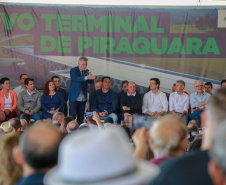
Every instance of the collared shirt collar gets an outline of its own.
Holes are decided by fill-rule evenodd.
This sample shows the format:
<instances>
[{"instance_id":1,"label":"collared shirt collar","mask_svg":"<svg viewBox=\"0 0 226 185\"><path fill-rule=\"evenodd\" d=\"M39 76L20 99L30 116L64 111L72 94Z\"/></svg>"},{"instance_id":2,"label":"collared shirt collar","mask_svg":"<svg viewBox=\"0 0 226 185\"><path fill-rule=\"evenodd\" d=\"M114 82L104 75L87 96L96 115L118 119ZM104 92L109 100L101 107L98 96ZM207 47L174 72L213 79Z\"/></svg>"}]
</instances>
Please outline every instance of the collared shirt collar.
<instances>
[{"instance_id":1,"label":"collared shirt collar","mask_svg":"<svg viewBox=\"0 0 226 185\"><path fill-rule=\"evenodd\" d=\"M161 93L160 92L160 91L159 89L158 92L155 94ZM153 93L152 89L151 92L152 93L154 94L156 93Z\"/></svg>"},{"instance_id":2,"label":"collared shirt collar","mask_svg":"<svg viewBox=\"0 0 226 185\"><path fill-rule=\"evenodd\" d=\"M179 95L178 92L174 92L178 95ZM184 91L181 95L185 94Z\"/></svg>"},{"instance_id":3,"label":"collared shirt collar","mask_svg":"<svg viewBox=\"0 0 226 185\"><path fill-rule=\"evenodd\" d=\"M30 94L28 90L27 89L27 93L30 95L32 95L34 91L34 89Z\"/></svg>"},{"instance_id":4,"label":"collared shirt collar","mask_svg":"<svg viewBox=\"0 0 226 185\"><path fill-rule=\"evenodd\" d=\"M127 92L127 96L135 96L136 94L136 90L134 94L132 94L132 95Z\"/></svg>"},{"instance_id":5,"label":"collared shirt collar","mask_svg":"<svg viewBox=\"0 0 226 185\"><path fill-rule=\"evenodd\" d=\"M79 71L82 72L82 71L78 66ZM84 69L83 71L85 71Z\"/></svg>"},{"instance_id":6,"label":"collared shirt collar","mask_svg":"<svg viewBox=\"0 0 226 185\"><path fill-rule=\"evenodd\" d=\"M205 91L203 91L202 95L206 94L205 93ZM197 90L196 93L195 91L196 95L198 95Z\"/></svg>"}]
</instances>

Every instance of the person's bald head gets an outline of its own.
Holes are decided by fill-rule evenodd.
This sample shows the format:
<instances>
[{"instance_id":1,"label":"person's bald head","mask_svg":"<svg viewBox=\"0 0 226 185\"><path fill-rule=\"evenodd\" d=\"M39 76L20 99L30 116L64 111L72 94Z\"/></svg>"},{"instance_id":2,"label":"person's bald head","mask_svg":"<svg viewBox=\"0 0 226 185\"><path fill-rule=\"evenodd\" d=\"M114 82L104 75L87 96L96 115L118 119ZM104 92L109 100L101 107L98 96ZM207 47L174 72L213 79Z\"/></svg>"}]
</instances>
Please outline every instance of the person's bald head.
<instances>
[{"instance_id":1,"label":"person's bald head","mask_svg":"<svg viewBox=\"0 0 226 185\"><path fill-rule=\"evenodd\" d=\"M10 122L12 127L18 132L20 132L22 126L19 118L13 118L8 121Z\"/></svg>"},{"instance_id":2,"label":"person's bald head","mask_svg":"<svg viewBox=\"0 0 226 185\"><path fill-rule=\"evenodd\" d=\"M53 124L61 124L64 118L65 118L64 113L60 112L57 112L53 115L52 120Z\"/></svg>"},{"instance_id":3,"label":"person's bald head","mask_svg":"<svg viewBox=\"0 0 226 185\"><path fill-rule=\"evenodd\" d=\"M21 130L24 131L27 129L28 124L26 120L24 119L20 119L21 125L22 125Z\"/></svg>"},{"instance_id":4,"label":"person's bald head","mask_svg":"<svg viewBox=\"0 0 226 185\"><path fill-rule=\"evenodd\" d=\"M161 157L178 155L179 154L183 152L185 140L187 133L186 128L181 118L177 117L173 115L166 115L159 119L154 122L153 126L150 130L150 143L155 155L162 155Z\"/></svg>"},{"instance_id":5,"label":"person's bald head","mask_svg":"<svg viewBox=\"0 0 226 185\"><path fill-rule=\"evenodd\" d=\"M79 126L77 122L75 121L70 121L67 125L67 129L68 133L75 131L79 129Z\"/></svg>"},{"instance_id":6,"label":"person's bald head","mask_svg":"<svg viewBox=\"0 0 226 185\"><path fill-rule=\"evenodd\" d=\"M31 167L37 171L38 170L48 169L56 165L57 163L58 155L58 151L59 145L63 137L61 133L60 133L58 129L51 125L44 124L40 124L32 127L25 132L22 136L19 143L25 163L26 163Z\"/></svg>"}]
</instances>

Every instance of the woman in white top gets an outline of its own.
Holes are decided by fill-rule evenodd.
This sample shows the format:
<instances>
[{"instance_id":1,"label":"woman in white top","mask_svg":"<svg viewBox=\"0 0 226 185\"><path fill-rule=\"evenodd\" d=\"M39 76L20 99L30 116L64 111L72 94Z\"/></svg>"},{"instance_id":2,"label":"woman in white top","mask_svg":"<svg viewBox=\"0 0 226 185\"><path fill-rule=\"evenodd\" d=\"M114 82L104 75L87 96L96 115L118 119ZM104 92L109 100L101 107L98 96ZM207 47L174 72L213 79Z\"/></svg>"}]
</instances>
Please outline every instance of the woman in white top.
<instances>
[{"instance_id":1,"label":"woman in white top","mask_svg":"<svg viewBox=\"0 0 226 185\"><path fill-rule=\"evenodd\" d=\"M4 111L5 117L2 113L1 115L3 115L0 119L2 121L8 120L17 116L16 108L17 106L17 96L15 91L11 90L10 89L10 83L9 78L3 77L0 81L1 85L3 89L0 92L0 108L3 113Z\"/></svg>"}]
</instances>

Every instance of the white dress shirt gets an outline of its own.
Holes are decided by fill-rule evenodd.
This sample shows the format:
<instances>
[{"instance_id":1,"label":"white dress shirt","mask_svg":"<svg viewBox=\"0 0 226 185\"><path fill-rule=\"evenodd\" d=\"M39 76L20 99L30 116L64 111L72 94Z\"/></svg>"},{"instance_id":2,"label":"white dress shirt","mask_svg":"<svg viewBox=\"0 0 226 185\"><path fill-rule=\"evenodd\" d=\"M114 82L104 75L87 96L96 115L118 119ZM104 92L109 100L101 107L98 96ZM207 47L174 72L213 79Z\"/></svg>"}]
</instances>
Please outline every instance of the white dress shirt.
<instances>
[{"instance_id":1,"label":"white dress shirt","mask_svg":"<svg viewBox=\"0 0 226 185\"><path fill-rule=\"evenodd\" d=\"M174 111L179 113L183 113L183 111L187 111L188 113L189 103L189 95L188 95L185 93L184 93L180 95L176 92L174 92L170 94L169 101L169 109L170 111L174 110Z\"/></svg>"},{"instance_id":2,"label":"white dress shirt","mask_svg":"<svg viewBox=\"0 0 226 185\"><path fill-rule=\"evenodd\" d=\"M168 112L168 103L167 98L165 93L164 93L159 90L155 95L152 91L150 91L144 95L143 101L142 112L145 113L149 110L151 112L161 112L163 111Z\"/></svg>"}]
</instances>

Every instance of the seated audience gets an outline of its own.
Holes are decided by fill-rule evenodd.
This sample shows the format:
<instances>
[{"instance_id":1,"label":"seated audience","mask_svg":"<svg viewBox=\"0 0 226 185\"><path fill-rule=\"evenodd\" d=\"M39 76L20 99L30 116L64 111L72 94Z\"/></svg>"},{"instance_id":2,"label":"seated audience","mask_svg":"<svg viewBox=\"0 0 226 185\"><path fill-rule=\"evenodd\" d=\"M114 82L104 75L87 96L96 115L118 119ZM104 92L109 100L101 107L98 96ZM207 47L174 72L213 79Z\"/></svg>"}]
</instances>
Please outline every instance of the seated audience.
<instances>
[{"instance_id":1,"label":"seated audience","mask_svg":"<svg viewBox=\"0 0 226 185\"><path fill-rule=\"evenodd\" d=\"M60 78L57 76L52 76L51 79L54 83L56 87L56 91L61 92L64 98L65 103L63 113L64 111L65 116L67 116L67 108L68 94L66 90L60 87Z\"/></svg>"},{"instance_id":2,"label":"seated audience","mask_svg":"<svg viewBox=\"0 0 226 185\"><path fill-rule=\"evenodd\" d=\"M154 122L152 127L149 132L150 132L149 141L150 147L154 153L154 157L155 158L151 159L151 162L158 165L163 162L171 158L182 155L185 151L186 147L186 143L185 139L187 135L186 128L186 127L183 123L182 119L173 115L165 115L159 119ZM146 137L145 130L143 127L141 130L137 130L134 134L133 136L133 140L136 146L135 155L135 156L139 158L143 158L145 157L148 150L148 146Z\"/></svg>"},{"instance_id":3,"label":"seated audience","mask_svg":"<svg viewBox=\"0 0 226 185\"><path fill-rule=\"evenodd\" d=\"M67 116L69 117L65 117L62 122L59 129L61 133L66 134L67 134L67 130L66 127L67 129L67 124L71 121L72 121L75 119L71 116Z\"/></svg>"},{"instance_id":4,"label":"seated audience","mask_svg":"<svg viewBox=\"0 0 226 185\"><path fill-rule=\"evenodd\" d=\"M160 86L160 80L157 78L151 78L150 81L150 87L149 85L150 91L145 94L143 100L142 112L152 117L153 120L157 119L156 118L161 116L167 113L168 111L168 103L167 99L166 94L162 92L159 90Z\"/></svg>"},{"instance_id":5,"label":"seated audience","mask_svg":"<svg viewBox=\"0 0 226 185\"><path fill-rule=\"evenodd\" d=\"M199 128L201 127L200 116L203 110L207 107L208 101L211 95L205 92L204 91L204 84L202 80L198 80L195 82L195 86L196 92L192 93L190 96L190 103L192 111L190 117L191 120L196 120L196 122Z\"/></svg>"},{"instance_id":6,"label":"seated audience","mask_svg":"<svg viewBox=\"0 0 226 185\"><path fill-rule=\"evenodd\" d=\"M58 130L58 129L50 125L44 124L40 124L32 127L23 134L22 134L19 142L19 146L15 147L13 150L13 155L15 160L18 164L22 166L23 170L23 177L18 181L16 185L23 185L27 184L38 185L43 185L43 178L46 172L57 164L58 158L58 151L59 145L63 137L61 133Z\"/></svg>"},{"instance_id":7,"label":"seated audience","mask_svg":"<svg viewBox=\"0 0 226 185\"><path fill-rule=\"evenodd\" d=\"M107 185L111 184L120 185L143 184L154 177L159 173L158 167L149 163L134 159L130 148L127 143L128 139L123 131L116 129L112 129L101 132L83 132L79 134L73 134L69 137L65 137L60 146L59 157L59 162L55 169L49 171L46 175L45 179L45 184L50 185L56 185L56 182L60 182L61 185L78 184ZM85 151L86 155L83 155Z\"/></svg>"},{"instance_id":8,"label":"seated audience","mask_svg":"<svg viewBox=\"0 0 226 185\"><path fill-rule=\"evenodd\" d=\"M206 82L204 86L205 90L205 92L211 95L212 95L213 84L210 82Z\"/></svg>"},{"instance_id":9,"label":"seated audience","mask_svg":"<svg viewBox=\"0 0 226 185\"><path fill-rule=\"evenodd\" d=\"M127 89L128 85L129 82L126 80L125 80L121 82L121 90L118 94L119 105L120 105L121 95L128 91L128 87Z\"/></svg>"},{"instance_id":10,"label":"seated audience","mask_svg":"<svg viewBox=\"0 0 226 185\"><path fill-rule=\"evenodd\" d=\"M90 129L89 124L85 123L83 123L80 125L79 126L78 132L90 131Z\"/></svg>"},{"instance_id":11,"label":"seated audience","mask_svg":"<svg viewBox=\"0 0 226 185\"><path fill-rule=\"evenodd\" d=\"M27 74L21 74L20 77L20 83L22 84L14 89L13 89L16 93L18 97L19 93L26 89L25 84L25 79L29 77L28 76Z\"/></svg>"},{"instance_id":12,"label":"seated audience","mask_svg":"<svg viewBox=\"0 0 226 185\"><path fill-rule=\"evenodd\" d=\"M94 117L87 117L86 119L86 123L89 125L90 131L98 130L98 127L96 121L92 118ZM105 120L109 118L111 119L113 119L109 117L105 119ZM112 121L113 123L113 120Z\"/></svg>"},{"instance_id":13,"label":"seated audience","mask_svg":"<svg viewBox=\"0 0 226 185\"><path fill-rule=\"evenodd\" d=\"M196 151L197 150L201 150L202 141L202 137L198 138L196 138L191 142L188 147L188 152ZM195 136L197 137L199 135Z\"/></svg>"},{"instance_id":14,"label":"seated audience","mask_svg":"<svg viewBox=\"0 0 226 185\"><path fill-rule=\"evenodd\" d=\"M15 184L22 176L22 167L16 163L13 157L12 152L14 147L17 146L18 146L19 140L19 135L17 134L13 134L2 137L0 140L0 151L1 155L0 160L1 167L0 168L0 184L3 185L15 185Z\"/></svg>"},{"instance_id":15,"label":"seated audience","mask_svg":"<svg viewBox=\"0 0 226 185\"><path fill-rule=\"evenodd\" d=\"M112 118L110 117L109 117L105 119L104 122L105 123L109 123L113 124L114 122Z\"/></svg>"},{"instance_id":16,"label":"seated audience","mask_svg":"<svg viewBox=\"0 0 226 185\"><path fill-rule=\"evenodd\" d=\"M10 123L17 133L20 133L21 131L22 124L21 123L19 118L13 118L9 120Z\"/></svg>"},{"instance_id":17,"label":"seated audience","mask_svg":"<svg viewBox=\"0 0 226 185\"><path fill-rule=\"evenodd\" d=\"M24 84L25 82L26 89L19 93L18 98L18 104L17 106L20 111L20 115L25 114L23 113L29 114L31 119L34 119L34 122L42 118L40 117L39 113L38 113L41 107L41 93L35 89L34 80L35 79L30 78L26 78Z\"/></svg>"},{"instance_id":18,"label":"seated audience","mask_svg":"<svg viewBox=\"0 0 226 185\"><path fill-rule=\"evenodd\" d=\"M58 92L57 93L55 84L50 80L51 81L47 81L44 87L43 96L42 94L41 101L41 106L43 110L43 118L46 119L52 119L54 113L55 114L57 112L62 112L64 107L64 98L61 92Z\"/></svg>"},{"instance_id":19,"label":"seated audience","mask_svg":"<svg viewBox=\"0 0 226 185\"><path fill-rule=\"evenodd\" d=\"M4 135L14 134L16 132L15 129L14 129L9 121L5 121L7 122L3 122L0 127L4 132Z\"/></svg>"},{"instance_id":20,"label":"seated audience","mask_svg":"<svg viewBox=\"0 0 226 185\"><path fill-rule=\"evenodd\" d=\"M121 115L123 115L121 111L120 100L121 102L121 95L127 92L128 91L127 86L128 86L128 82L129 81L125 80L121 82L121 91L117 94L118 98L118 106L116 112L117 115L119 115L118 120L119 124L123 119L123 116Z\"/></svg>"},{"instance_id":21,"label":"seated audience","mask_svg":"<svg viewBox=\"0 0 226 185\"><path fill-rule=\"evenodd\" d=\"M0 83L3 89L0 92L0 108L3 113L4 111L5 116L5 120L2 121L8 120L17 116L16 108L17 106L17 96L15 91L11 90L10 89L10 82L9 78L3 77L0 81Z\"/></svg>"},{"instance_id":22,"label":"seated audience","mask_svg":"<svg viewBox=\"0 0 226 185\"><path fill-rule=\"evenodd\" d=\"M188 135L187 138L189 142L192 142L199 133L199 130L195 120L191 120L188 124L187 127L188 131Z\"/></svg>"},{"instance_id":23,"label":"seated audience","mask_svg":"<svg viewBox=\"0 0 226 185\"><path fill-rule=\"evenodd\" d=\"M129 82L127 87L128 91L121 94L120 106L123 113L123 117L135 114L141 114L142 112L142 95L137 91L136 90L136 86L135 82Z\"/></svg>"},{"instance_id":24,"label":"seated audience","mask_svg":"<svg viewBox=\"0 0 226 185\"><path fill-rule=\"evenodd\" d=\"M226 87L226 79L225 79L221 81L221 87L224 88Z\"/></svg>"},{"instance_id":25,"label":"seated audience","mask_svg":"<svg viewBox=\"0 0 226 185\"><path fill-rule=\"evenodd\" d=\"M52 120L52 124L56 126L60 127L64 119L65 118L64 113L60 112L56 112L53 116Z\"/></svg>"},{"instance_id":26,"label":"seated audience","mask_svg":"<svg viewBox=\"0 0 226 185\"><path fill-rule=\"evenodd\" d=\"M26 131L28 127L27 121L24 119L20 119L21 125L22 125L20 133L21 132L22 133Z\"/></svg>"},{"instance_id":27,"label":"seated audience","mask_svg":"<svg viewBox=\"0 0 226 185\"><path fill-rule=\"evenodd\" d=\"M183 156L167 161L161 165L161 171L159 176L155 179L148 184L150 185L181 185L181 184L185 185L189 185L193 184L198 185L211 185L213 184L208 173L207 167L209 160L208 150L212 148L213 135L216 135L216 131L223 122L226 121L226 88L221 88L216 91L210 98L208 106L205 112L203 112L201 117L203 122L205 122L205 125L203 133L202 148L201 146L202 151L195 151Z\"/></svg>"},{"instance_id":28,"label":"seated audience","mask_svg":"<svg viewBox=\"0 0 226 185\"><path fill-rule=\"evenodd\" d=\"M20 118L21 119L25 119L27 121L28 127L31 123L30 116L30 114L25 113L21 115Z\"/></svg>"},{"instance_id":29,"label":"seated audience","mask_svg":"<svg viewBox=\"0 0 226 185\"><path fill-rule=\"evenodd\" d=\"M210 159L208 166L209 173L215 185L225 185L226 183L226 154L225 156L226 150L226 139L225 135L226 131L226 122L224 122L217 131L217 132L214 137L212 149L209 151Z\"/></svg>"},{"instance_id":30,"label":"seated audience","mask_svg":"<svg viewBox=\"0 0 226 185\"><path fill-rule=\"evenodd\" d=\"M74 132L78 130L79 128L79 126L77 122L73 120L74 121L70 121L67 125L66 130L67 128L67 133L69 134Z\"/></svg>"},{"instance_id":31,"label":"seated audience","mask_svg":"<svg viewBox=\"0 0 226 185\"><path fill-rule=\"evenodd\" d=\"M169 99L169 109L171 113L177 115L182 118L183 118L186 124L187 124L188 120L188 116L187 116L189 105L189 94L188 96L185 92L184 94L185 82L181 80L180 80L176 82L176 92L171 93Z\"/></svg>"},{"instance_id":32,"label":"seated audience","mask_svg":"<svg viewBox=\"0 0 226 185\"><path fill-rule=\"evenodd\" d=\"M94 92L92 104L91 106L93 111L95 111L104 119L108 117L110 117L114 120L114 124L116 124L118 119L117 115L115 113L118 105L118 101L116 92L110 89L110 77L106 76L102 78L102 88Z\"/></svg>"}]
</instances>

